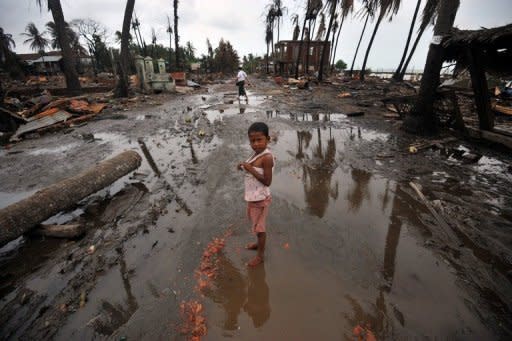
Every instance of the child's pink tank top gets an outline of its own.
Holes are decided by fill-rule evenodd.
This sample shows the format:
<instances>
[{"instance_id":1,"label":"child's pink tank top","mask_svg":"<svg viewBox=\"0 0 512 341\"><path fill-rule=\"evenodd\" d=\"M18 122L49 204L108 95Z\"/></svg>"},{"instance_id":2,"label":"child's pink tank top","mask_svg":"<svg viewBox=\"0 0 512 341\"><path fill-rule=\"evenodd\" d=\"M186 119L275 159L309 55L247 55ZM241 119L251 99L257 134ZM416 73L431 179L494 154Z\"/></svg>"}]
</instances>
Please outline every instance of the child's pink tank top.
<instances>
[{"instance_id":1,"label":"child's pink tank top","mask_svg":"<svg viewBox=\"0 0 512 341\"><path fill-rule=\"evenodd\" d=\"M245 193L244 197L247 202L261 201L266 199L271 196L270 187L266 186L256 179L253 175L246 171L244 180L245 184ZM273 158L273 156L268 148L261 153L253 156L246 161L248 163L252 163L257 159L269 153ZM256 173L263 174L263 168L255 167Z\"/></svg>"}]
</instances>

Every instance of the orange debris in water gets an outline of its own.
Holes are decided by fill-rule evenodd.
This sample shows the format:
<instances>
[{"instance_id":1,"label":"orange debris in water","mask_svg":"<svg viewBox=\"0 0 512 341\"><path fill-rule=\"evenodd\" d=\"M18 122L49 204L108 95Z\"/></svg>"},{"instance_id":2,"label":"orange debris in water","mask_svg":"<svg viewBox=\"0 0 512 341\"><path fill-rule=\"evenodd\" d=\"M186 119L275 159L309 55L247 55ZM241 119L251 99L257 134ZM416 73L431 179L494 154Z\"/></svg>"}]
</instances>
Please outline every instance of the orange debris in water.
<instances>
[{"instance_id":1,"label":"orange debris in water","mask_svg":"<svg viewBox=\"0 0 512 341\"><path fill-rule=\"evenodd\" d=\"M291 247L290 246L289 243L285 243L284 245L283 243L283 248L287 250Z\"/></svg>"},{"instance_id":2,"label":"orange debris in water","mask_svg":"<svg viewBox=\"0 0 512 341\"><path fill-rule=\"evenodd\" d=\"M353 330L353 335L358 338L356 339L359 341L377 341L377 339L373 333L368 326L365 328L360 325L356 325Z\"/></svg>"},{"instance_id":3,"label":"orange debris in water","mask_svg":"<svg viewBox=\"0 0 512 341\"><path fill-rule=\"evenodd\" d=\"M202 336L205 336L207 332L206 321L205 317L202 315L203 309L203 305L196 301L190 301L188 302L183 302L180 304L180 308L182 316L184 322L181 329L181 332L188 335L188 340L200 340Z\"/></svg>"}]
</instances>

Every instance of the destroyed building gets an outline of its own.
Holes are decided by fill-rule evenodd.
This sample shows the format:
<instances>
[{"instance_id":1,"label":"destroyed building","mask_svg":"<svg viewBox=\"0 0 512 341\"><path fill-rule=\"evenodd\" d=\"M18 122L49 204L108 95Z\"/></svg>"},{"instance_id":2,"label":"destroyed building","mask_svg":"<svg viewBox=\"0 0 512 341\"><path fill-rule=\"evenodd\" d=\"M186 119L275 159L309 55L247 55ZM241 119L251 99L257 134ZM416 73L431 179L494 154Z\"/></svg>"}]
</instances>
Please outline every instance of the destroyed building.
<instances>
[{"instance_id":1,"label":"destroyed building","mask_svg":"<svg viewBox=\"0 0 512 341\"><path fill-rule=\"evenodd\" d=\"M322 51L324 47L327 49L326 53L326 57L324 61L324 69L326 69L329 63L330 47L330 42L315 40L302 42L297 40L282 40L275 45L274 62L276 73L288 75L294 72L300 50L300 57L299 70L307 69L309 73L315 73L319 68L322 55Z\"/></svg>"}]
</instances>

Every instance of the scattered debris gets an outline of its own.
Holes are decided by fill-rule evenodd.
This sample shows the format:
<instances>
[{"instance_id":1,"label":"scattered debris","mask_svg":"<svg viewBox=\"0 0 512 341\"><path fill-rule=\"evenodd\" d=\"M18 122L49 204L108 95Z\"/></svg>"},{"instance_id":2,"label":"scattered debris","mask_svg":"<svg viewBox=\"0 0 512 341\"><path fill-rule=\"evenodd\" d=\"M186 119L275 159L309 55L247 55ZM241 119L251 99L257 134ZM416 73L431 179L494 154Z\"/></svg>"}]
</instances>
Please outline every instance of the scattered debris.
<instances>
[{"instance_id":1,"label":"scattered debris","mask_svg":"<svg viewBox=\"0 0 512 341\"><path fill-rule=\"evenodd\" d=\"M352 97L352 94L349 92L343 92L337 95L338 98L343 98Z\"/></svg>"}]
</instances>

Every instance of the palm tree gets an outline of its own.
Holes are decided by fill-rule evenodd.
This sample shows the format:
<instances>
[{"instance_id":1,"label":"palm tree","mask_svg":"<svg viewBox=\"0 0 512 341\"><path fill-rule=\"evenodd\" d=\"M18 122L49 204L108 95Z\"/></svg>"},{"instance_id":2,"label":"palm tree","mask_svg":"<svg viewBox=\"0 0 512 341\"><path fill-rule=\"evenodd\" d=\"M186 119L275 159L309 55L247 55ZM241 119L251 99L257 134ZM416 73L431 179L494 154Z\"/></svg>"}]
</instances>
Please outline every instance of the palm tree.
<instances>
[{"instance_id":1,"label":"palm tree","mask_svg":"<svg viewBox=\"0 0 512 341\"><path fill-rule=\"evenodd\" d=\"M151 37L152 47L151 52L152 58L155 58L155 48L157 40L155 29L152 26L151 31Z\"/></svg>"},{"instance_id":2,"label":"palm tree","mask_svg":"<svg viewBox=\"0 0 512 341\"><path fill-rule=\"evenodd\" d=\"M326 31L325 20L325 15L324 13L320 13L320 22L315 39L316 40L321 40Z\"/></svg>"},{"instance_id":3,"label":"palm tree","mask_svg":"<svg viewBox=\"0 0 512 341\"><path fill-rule=\"evenodd\" d=\"M294 28L292 40L298 40L298 39L300 32L300 28L298 24L299 20L299 18L298 14L295 14L291 16L292 25L294 25Z\"/></svg>"},{"instance_id":4,"label":"palm tree","mask_svg":"<svg viewBox=\"0 0 512 341\"><path fill-rule=\"evenodd\" d=\"M279 43L280 39L279 40L280 33L280 22L283 15L287 10L287 8L283 6L282 5L282 0L273 0L273 6L275 10L275 16L277 19L277 40Z\"/></svg>"},{"instance_id":5,"label":"palm tree","mask_svg":"<svg viewBox=\"0 0 512 341\"><path fill-rule=\"evenodd\" d=\"M269 72L269 46L272 42L272 35L273 37L272 29L270 26L270 25L267 21L266 28L265 37L265 41L267 46L266 57L266 69L267 75Z\"/></svg>"},{"instance_id":6,"label":"palm tree","mask_svg":"<svg viewBox=\"0 0 512 341\"><path fill-rule=\"evenodd\" d=\"M393 76L394 81L395 80L400 81L400 73L406 58L408 50L412 36L418 12L421 4L421 0L418 0L417 3L413 17L411 23L409 32L404 50L401 60Z\"/></svg>"},{"instance_id":7,"label":"palm tree","mask_svg":"<svg viewBox=\"0 0 512 341\"><path fill-rule=\"evenodd\" d=\"M433 107L435 95L440 79L440 73L444 59L444 50L441 44L436 44L432 43L429 48L418 97L410 113L404 122L404 128L408 131L413 133L434 134L438 131L437 120ZM443 37L448 35L453 26L457 11L460 4L460 0L440 0L437 9L437 17L434 29L434 36L438 36Z\"/></svg>"},{"instance_id":8,"label":"palm tree","mask_svg":"<svg viewBox=\"0 0 512 341\"><path fill-rule=\"evenodd\" d=\"M173 30L171 25L169 16L167 16L168 25L167 28L166 32L169 34L170 43L169 48L169 68L171 67L172 59L172 38Z\"/></svg>"},{"instance_id":9,"label":"palm tree","mask_svg":"<svg viewBox=\"0 0 512 341\"><path fill-rule=\"evenodd\" d=\"M276 11L273 4L269 4L267 7L267 13L265 19L267 26L268 29L270 29L271 45L271 49L272 57L274 54L274 29L276 21L277 16L276 15Z\"/></svg>"},{"instance_id":10,"label":"palm tree","mask_svg":"<svg viewBox=\"0 0 512 341\"><path fill-rule=\"evenodd\" d=\"M119 76L115 91L116 97L128 97L128 80L129 58L129 39L130 25L132 17L135 4L135 0L127 0L124 16L122 30L120 58Z\"/></svg>"},{"instance_id":11,"label":"palm tree","mask_svg":"<svg viewBox=\"0 0 512 341\"><path fill-rule=\"evenodd\" d=\"M80 92L81 88L77 72L75 66L72 50L70 44L69 37L66 31L66 24L60 0L47 0L47 5L49 12L50 10L56 27L58 40L61 47L63 72L66 80L67 89L76 93ZM39 7L42 7L42 0L36 0Z\"/></svg>"},{"instance_id":12,"label":"palm tree","mask_svg":"<svg viewBox=\"0 0 512 341\"><path fill-rule=\"evenodd\" d=\"M176 69L179 70L181 69L179 48L179 44L178 23L178 0L173 0L174 16L174 35L175 41Z\"/></svg>"},{"instance_id":13,"label":"palm tree","mask_svg":"<svg viewBox=\"0 0 512 341\"><path fill-rule=\"evenodd\" d=\"M12 49L16 46L11 34L4 33L4 29L0 27L0 63L2 64L6 62L8 55L9 57L12 53Z\"/></svg>"},{"instance_id":14,"label":"palm tree","mask_svg":"<svg viewBox=\"0 0 512 341\"><path fill-rule=\"evenodd\" d=\"M433 24L436 18L437 14L437 8L439 4L439 0L427 0L427 1L423 10L422 17L422 21L419 30L418 34L409 54L407 60L400 71L399 80L403 80L408 67L416 49L419 42L423 34L427 27Z\"/></svg>"},{"instance_id":15,"label":"palm tree","mask_svg":"<svg viewBox=\"0 0 512 341\"><path fill-rule=\"evenodd\" d=\"M327 48L326 48L329 41L329 37L333 24L333 22L335 18L336 9L338 4L338 0L327 0L327 5L329 9L329 14L330 18L326 36L325 38L321 56L320 61L318 76L318 80L321 81L323 80L323 68L327 52Z\"/></svg>"},{"instance_id":16,"label":"palm tree","mask_svg":"<svg viewBox=\"0 0 512 341\"><path fill-rule=\"evenodd\" d=\"M367 16L366 17L362 32L355 51L354 56L349 74L350 77L352 77L355 63L361 42L364 35L367 24L370 17L373 18L375 13L374 2L371 0L363 0L363 7L360 11L361 15Z\"/></svg>"},{"instance_id":17,"label":"palm tree","mask_svg":"<svg viewBox=\"0 0 512 341\"><path fill-rule=\"evenodd\" d=\"M46 23L47 33L50 35L51 39L51 45L52 49L60 49L60 46L59 41L57 35L57 28L54 22L50 21ZM68 35L69 41L71 45L74 45L75 41L79 38L75 32L67 22L65 24L66 28L66 32Z\"/></svg>"},{"instance_id":18,"label":"palm tree","mask_svg":"<svg viewBox=\"0 0 512 341\"><path fill-rule=\"evenodd\" d=\"M319 14L323 7L322 0L311 0L309 11L307 13L306 17L309 21L308 28L307 45L306 49L305 74L307 74L309 70L310 43L313 38L314 27L316 24L316 20ZM313 29L311 28L313 23Z\"/></svg>"},{"instance_id":19,"label":"palm tree","mask_svg":"<svg viewBox=\"0 0 512 341\"><path fill-rule=\"evenodd\" d=\"M25 32L21 34L27 37L23 44L29 44L30 48L35 51L44 55L44 51L50 44L49 40L45 36L45 32L40 32L33 22L31 22L25 27Z\"/></svg>"},{"instance_id":20,"label":"palm tree","mask_svg":"<svg viewBox=\"0 0 512 341\"><path fill-rule=\"evenodd\" d=\"M307 0L306 12L304 17L302 30L301 34L301 38L298 51L297 58L295 73L295 78L297 78L298 80L299 74L299 67L301 60L302 49L304 40L304 34L305 30L306 22L308 18L308 13L310 12L311 2L314 0Z\"/></svg>"},{"instance_id":21,"label":"palm tree","mask_svg":"<svg viewBox=\"0 0 512 341\"><path fill-rule=\"evenodd\" d=\"M45 32L40 32L33 22L31 22L25 27L25 32L21 34L28 38L22 43L26 44L30 44L30 48L40 54L42 59L43 65L45 64L44 58L45 50L50 44L49 40L45 36Z\"/></svg>"},{"instance_id":22,"label":"palm tree","mask_svg":"<svg viewBox=\"0 0 512 341\"><path fill-rule=\"evenodd\" d=\"M365 71L368 58L377 32L383 19L389 15L391 19L391 17L398 12L402 0L375 0L379 9L379 14L372 36L368 45L363 64L360 76L360 80L364 81Z\"/></svg>"},{"instance_id":23,"label":"palm tree","mask_svg":"<svg viewBox=\"0 0 512 341\"><path fill-rule=\"evenodd\" d=\"M333 44L330 46L334 46L331 64L333 65L335 64L336 50L337 52L338 43L342 27L345 19L348 15L348 14L352 12L354 7L354 0L342 0L341 7L341 22L338 27L337 25L335 31L337 30L337 35L335 45ZM333 42L334 44L334 40L333 38ZM333 36L334 38L334 33Z\"/></svg>"}]
</instances>

